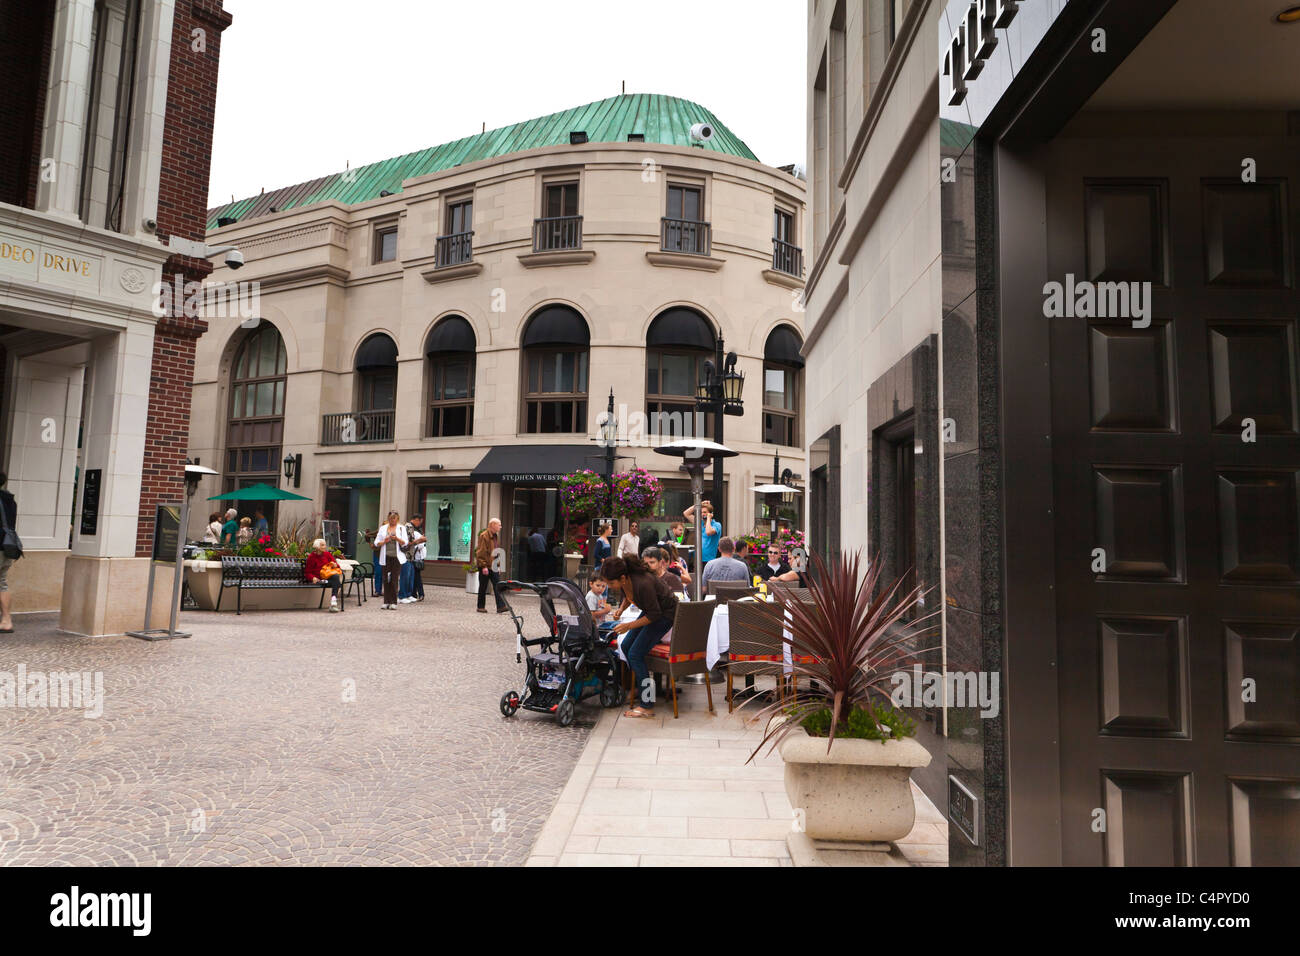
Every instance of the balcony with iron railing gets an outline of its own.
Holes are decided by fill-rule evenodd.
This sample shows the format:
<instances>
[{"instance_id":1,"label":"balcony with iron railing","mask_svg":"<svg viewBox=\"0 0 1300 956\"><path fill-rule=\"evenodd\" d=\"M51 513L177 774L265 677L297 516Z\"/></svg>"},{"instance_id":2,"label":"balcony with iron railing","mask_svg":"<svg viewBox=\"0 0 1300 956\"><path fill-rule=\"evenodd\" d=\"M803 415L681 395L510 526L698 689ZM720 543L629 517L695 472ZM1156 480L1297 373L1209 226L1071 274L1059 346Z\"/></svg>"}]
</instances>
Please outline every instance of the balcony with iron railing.
<instances>
[{"instance_id":1,"label":"balcony with iron railing","mask_svg":"<svg viewBox=\"0 0 1300 956\"><path fill-rule=\"evenodd\" d=\"M367 444L393 442L395 409L383 409L326 414L322 416L321 445L329 446L353 444Z\"/></svg>"},{"instance_id":2,"label":"balcony with iron railing","mask_svg":"<svg viewBox=\"0 0 1300 956\"><path fill-rule=\"evenodd\" d=\"M802 277L803 271L803 257L802 248L773 237L773 251L772 266L773 270L795 277Z\"/></svg>"},{"instance_id":3,"label":"balcony with iron railing","mask_svg":"<svg viewBox=\"0 0 1300 956\"><path fill-rule=\"evenodd\" d=\"M473 259L472 237L474 231L471 231L446 235L437 237L435 249L435 268L443 268L470 263Z\"/></svg>"},{"instance_id":4,"label":"balcony with iron railing","mask_svg":"<svg viewBox=\"0 0 1300 956\"><path fill-rule=\"evenodd\" d=\"M662 217L661 222L661 251L674 253L705 256L711 256L711 226L709 222Z\"/></svg>"},{"instance_id":5,"label":"balcony with iron railing","mask_svg":"<svg viewBox=\"0 0 1300 956\"><path fill-rule=\"evenodd\" d=\"M533 253L539 253L582 249L582 215L540 218L534 220Z\"/></svg>"}]
</instances>

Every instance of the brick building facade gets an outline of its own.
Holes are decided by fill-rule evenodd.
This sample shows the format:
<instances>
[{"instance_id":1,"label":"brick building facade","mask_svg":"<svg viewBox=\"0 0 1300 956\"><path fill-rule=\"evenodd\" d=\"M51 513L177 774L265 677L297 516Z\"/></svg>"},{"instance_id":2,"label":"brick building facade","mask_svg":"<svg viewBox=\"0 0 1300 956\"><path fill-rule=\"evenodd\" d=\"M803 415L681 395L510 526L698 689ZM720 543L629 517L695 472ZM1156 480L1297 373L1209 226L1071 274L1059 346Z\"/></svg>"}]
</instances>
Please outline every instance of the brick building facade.
<instances>
[{"instance_id":1,"label":"brick building facade","mask_svg":"<svg viewBox=\"0 0 1300 956\"><path fill-rule=\"evenodd\" d=\"M195 344L206 324L157 303L159 286L204 280L213 269L208 261L170 253L169 239L203 240L221 35L231 21L220 0L0 0L0 80L11 93L0 106L0 428L4 438L1 464L19 504L19 527L27 552L9 575L16 611L60 609L62 628L79 633L110 634L140 627L156 506L181 499ZM166 610L170 581L154 588L155 606Z\"/></svg>"}]
</instances>

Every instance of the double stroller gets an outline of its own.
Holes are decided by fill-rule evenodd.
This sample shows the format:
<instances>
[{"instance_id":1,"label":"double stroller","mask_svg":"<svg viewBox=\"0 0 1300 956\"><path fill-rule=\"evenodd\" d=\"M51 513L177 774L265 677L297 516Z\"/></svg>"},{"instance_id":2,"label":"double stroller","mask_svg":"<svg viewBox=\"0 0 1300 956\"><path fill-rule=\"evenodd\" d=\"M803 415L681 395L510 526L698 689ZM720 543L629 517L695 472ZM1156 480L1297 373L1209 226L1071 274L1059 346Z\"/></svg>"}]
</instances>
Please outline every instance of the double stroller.
<instances>
[{"instance_id":1,"label":"double stroller","mask_svg":"<svg viewBox=\"0 0 1300 956\"><path fill-rule=\"evenodd\" d=\"M516 661L527 665L523 693L511 689L501 697L499 705L503 716L512 717L520 709L554 715L559 725L567 727L574 722L577 701L596 695L604 707L619 706L623 700L621 663L608 635L599 630L581 592L573 582L562 578L551 578L540 585L510 580L498 584L498 592L508 607L517 632ZM532 640L525 638L523 609L535 600L549 633Z\"/></svg>"}]
</instances>

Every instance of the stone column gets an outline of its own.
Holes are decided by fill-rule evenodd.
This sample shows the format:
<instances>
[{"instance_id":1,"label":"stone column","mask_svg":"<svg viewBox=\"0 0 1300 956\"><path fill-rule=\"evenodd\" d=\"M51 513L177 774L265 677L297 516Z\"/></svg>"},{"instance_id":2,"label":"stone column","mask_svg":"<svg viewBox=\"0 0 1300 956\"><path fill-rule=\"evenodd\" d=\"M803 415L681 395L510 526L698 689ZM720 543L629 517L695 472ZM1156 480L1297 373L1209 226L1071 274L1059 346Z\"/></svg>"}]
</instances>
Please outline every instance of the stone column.
<instances>
[{"instance_id":1,"label":"stone column","mask_svg":"<svg viewBox=\"0 0 1300 956\"><path fill-rule=\"evenodd\" d=\"M81 168L84 150L85 127L93 58L91 45L94 14L94 0L58 0L53 30L53 51L47 96L36 207L40 211L77 220Z\"/></svg>"}]
</instances>

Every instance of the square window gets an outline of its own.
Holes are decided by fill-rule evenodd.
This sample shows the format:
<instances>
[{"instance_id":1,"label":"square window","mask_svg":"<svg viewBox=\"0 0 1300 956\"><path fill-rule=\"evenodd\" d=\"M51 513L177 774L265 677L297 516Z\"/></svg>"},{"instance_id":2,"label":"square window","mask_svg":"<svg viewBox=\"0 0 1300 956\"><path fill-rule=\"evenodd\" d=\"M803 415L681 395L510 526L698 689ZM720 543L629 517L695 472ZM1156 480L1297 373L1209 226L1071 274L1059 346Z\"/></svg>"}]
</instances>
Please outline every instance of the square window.
<instances>
[{"instance_id":1,"label":"square window","mask_svg":"<svg viewBox=\"0 0 1300 956\"><path fill-rule=\"evenodd\" d=\"M374 262L388 262L396 260L397 242L397 227L393 226L375 230L375 241Z\"/></svg>"}]
</instances>

